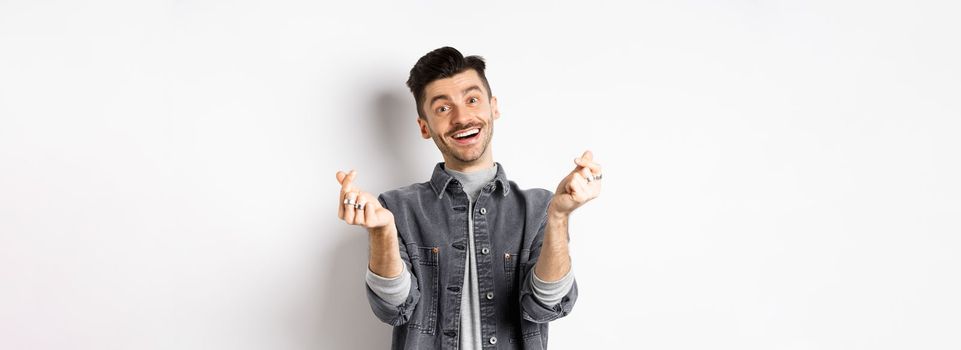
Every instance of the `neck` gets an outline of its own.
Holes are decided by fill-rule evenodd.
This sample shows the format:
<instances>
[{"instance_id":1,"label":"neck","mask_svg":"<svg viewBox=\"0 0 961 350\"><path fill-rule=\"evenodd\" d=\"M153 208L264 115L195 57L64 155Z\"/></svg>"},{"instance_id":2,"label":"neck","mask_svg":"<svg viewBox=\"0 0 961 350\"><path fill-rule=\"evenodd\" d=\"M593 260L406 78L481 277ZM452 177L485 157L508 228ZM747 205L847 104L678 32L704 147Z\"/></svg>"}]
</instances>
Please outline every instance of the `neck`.
<instances>
[{"instance_id":1,"label":"neck","mask_svg":"<svg viewBox=\"0 0 961 350\"><path fill-rule=\"evenodd\" d=\"M465 165L464 163L457 164L445 161L445 168L463 173L470 173L474 172L488 169L494 166L494 162L482 163L474 162L469 165Z\"/></svg>"},{"instance_id":2,"label":"neck","mask_svg":"<svg viewBox=\"0 0 961 350\"><path fill-rule=\"evenodd\" d=\"M445 157L445 168L464 173L468 173L488 169L494 166L495 164L491 156L488 156L480 158L472 162L462 162L456 159L450 159L454 157Z\"/></svg>"}]
</instances>

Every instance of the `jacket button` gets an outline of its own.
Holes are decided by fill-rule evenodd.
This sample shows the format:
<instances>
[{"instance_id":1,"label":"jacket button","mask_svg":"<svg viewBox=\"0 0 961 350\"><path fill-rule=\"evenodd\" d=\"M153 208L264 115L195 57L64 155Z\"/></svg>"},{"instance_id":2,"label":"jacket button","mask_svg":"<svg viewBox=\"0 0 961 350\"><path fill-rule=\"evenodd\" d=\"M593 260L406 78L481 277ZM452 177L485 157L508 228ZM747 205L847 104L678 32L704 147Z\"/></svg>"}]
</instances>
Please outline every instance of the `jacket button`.
<instances>
[{"instance_id":1,"label":"jacket button","mask_svg":"<svg viewBox=\"0 0 961 350\"><path fill-rule=\"evenodd\" d=\"M489 340L490 343L492 344L496 344L497 342L497 338L495 337L491 337Z\"/></svg>"},{"instance_id":2,"label":"jacket button","mask_svg":"<svg viewBox=\"0 0 961 350\"><path fill-rule=\"evenodd\" d=\"M481 215L485 215L487 211L486 208L481 208L480 211Z\"/></svg>"},{"instance_id":3,"label":"jacket button","mask_svg":"<svg viewBox=\"0 0 961 350\"><path fill-rule=\"evenodd\" d=\"M490 292L489 291L486 295L486 297L489 301L490 300L494 298L494 293Z\"/></svg>"},{"instance_id":4,"label":"jacket button","mask_svg":"<svg viewBox=\"0 0 961 350\"><path fill-rule=\"evenodd\" d=\"M490 251L489 248L485 247L486 248L482 248L481 252L483 253L481 254L489 254Z\"/></svg>"}]
</instances>

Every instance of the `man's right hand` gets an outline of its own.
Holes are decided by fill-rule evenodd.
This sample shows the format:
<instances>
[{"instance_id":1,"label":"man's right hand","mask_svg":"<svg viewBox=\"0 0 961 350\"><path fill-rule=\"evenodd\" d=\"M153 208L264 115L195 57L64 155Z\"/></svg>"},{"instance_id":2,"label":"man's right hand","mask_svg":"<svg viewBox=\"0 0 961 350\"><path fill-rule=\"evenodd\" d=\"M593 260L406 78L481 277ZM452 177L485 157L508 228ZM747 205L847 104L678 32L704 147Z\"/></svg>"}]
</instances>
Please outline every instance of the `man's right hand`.
<instances>
[{"instance_id":1,"label":"man's right hand","mask_svg":"<svg viewBox=\"0 0 961 350\"><path fill-rule=\"evenodd\" d=\"M339 170L336 175L338 182L342 185L338 201L338 218L349 224L361 226L368 230L370 243L370 254L368 264L370 271L379 276L386 278L393 278L399 276L405 270L399 251L399 244L393 214L381 205L379 201L372 195L362 191L352 184L357 172L352 170L349 174Z\"/></svg>"},{"instance_id":2,"label":"man's right hand","mask_svg":"<svg viewBox=\"0 0 961 350\"><path fill-rule=\"evenodd\" d=\"M394 223L394 218L392 213L381 205L377 199L369 193L361 191L358 187L354 186L353 182L356 176L356 171L352 170L348 173L339 170L336 175L338 181L341 185L340 193L338 203L338 218L349 224L361 226L367 229L371 234L388 232L392 227Z\"/></svg>"}]
</instances>

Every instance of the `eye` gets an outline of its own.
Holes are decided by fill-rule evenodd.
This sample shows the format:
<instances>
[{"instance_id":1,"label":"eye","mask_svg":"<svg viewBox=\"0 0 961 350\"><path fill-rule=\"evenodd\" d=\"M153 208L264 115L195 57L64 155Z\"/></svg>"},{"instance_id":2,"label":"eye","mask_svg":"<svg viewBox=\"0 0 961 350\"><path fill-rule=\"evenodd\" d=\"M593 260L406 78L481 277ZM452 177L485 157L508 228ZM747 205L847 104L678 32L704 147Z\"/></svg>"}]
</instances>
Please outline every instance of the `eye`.
<instances>
[{"instance_id":1,"label":"eye","mask_svg":"<svg viewBox=\"0 0 961 350\"><path fill-rule=\"evenodd\" d=\"M478 98L474 97L472 97L469 99L469 103L474 103L478 102Z\"/></svg>"}]
</instances>

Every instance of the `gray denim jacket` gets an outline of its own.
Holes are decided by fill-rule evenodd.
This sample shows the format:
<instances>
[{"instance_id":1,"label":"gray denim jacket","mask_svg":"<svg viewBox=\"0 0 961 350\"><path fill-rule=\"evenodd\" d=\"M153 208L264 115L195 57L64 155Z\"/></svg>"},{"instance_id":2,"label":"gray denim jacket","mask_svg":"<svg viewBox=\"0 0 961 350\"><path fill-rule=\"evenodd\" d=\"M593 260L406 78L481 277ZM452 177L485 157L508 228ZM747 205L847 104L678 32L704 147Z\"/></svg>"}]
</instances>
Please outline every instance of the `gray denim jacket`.
<instances>
[{"instance_id":1,"label":"gray denim jacket","mask_svg":"<svg viewBox=\"0 0 961 350\"><path fill-rule=\"evenodd\" d=\"M443 163L438 163L429 182L416 184L383 193L378 198L381 204L393 213L399 237L400 255L412 275L411 289L407 300L399 306L390 305L367 287L367 296L374 314L382 321L393 326L392 349L457 349L458 343L461 299L468 242L468 197L457 180L444 171ZM498 170L493 182L483 188L473 207L475 240L481 315L481 337L485 349L546 349L548 337L548 322L570 314L577 297L576 281L568 294L554 307L545 306L533 294L530 284L532 269L540 254L546 222L546 210L553 193L543 189L521 190L516 183L507 180L502 166L497 162Z\"/></svg>"}]
</instances>

